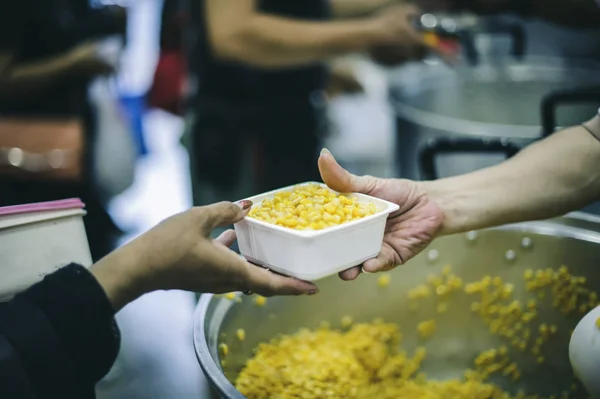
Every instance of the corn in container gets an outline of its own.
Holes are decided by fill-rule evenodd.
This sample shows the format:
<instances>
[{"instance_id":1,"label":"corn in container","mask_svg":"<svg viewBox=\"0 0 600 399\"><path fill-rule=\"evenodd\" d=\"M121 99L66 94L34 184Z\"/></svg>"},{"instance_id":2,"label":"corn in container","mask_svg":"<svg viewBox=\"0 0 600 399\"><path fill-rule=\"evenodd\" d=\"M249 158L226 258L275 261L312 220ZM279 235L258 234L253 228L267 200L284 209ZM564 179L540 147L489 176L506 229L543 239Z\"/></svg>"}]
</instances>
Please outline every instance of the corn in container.
<instances>
[{"instance_id":1,"label":"corn in container","mask_svg":"<svg viewBox=\"0 0 600 399\"><path fill-rule=\"evenodd\" d=\"M251 217L247 217L235 225L240 252L248 261L285 275L309 281L314 281L334 274L352 267L377 256L381 249L387 216L399 209L398 205L363 194L354 193L344 196L354 203L369 206L375 213L334 225L339 219L335 219L335 213L323 212L324 218L333 220L326 226L317 226L300 229L293 220L286 225L279 225ZM321 183L307 182L247 198L254 203L253 208L261 206L263 200L275 198L276 194L290 192L297 188L318 186L327 190L327 186ZM337 195L341 194L330 190Z\"/></svg>"}]
</instances>

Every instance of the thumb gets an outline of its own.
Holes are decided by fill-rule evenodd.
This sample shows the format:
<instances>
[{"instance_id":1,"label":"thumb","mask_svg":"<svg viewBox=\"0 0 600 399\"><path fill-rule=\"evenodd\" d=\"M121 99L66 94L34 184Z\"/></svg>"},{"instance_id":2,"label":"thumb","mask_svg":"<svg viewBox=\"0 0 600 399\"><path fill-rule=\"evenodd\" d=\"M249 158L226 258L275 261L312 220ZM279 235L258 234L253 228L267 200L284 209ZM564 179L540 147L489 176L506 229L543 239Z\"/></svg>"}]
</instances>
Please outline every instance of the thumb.
<instances>
[{"instance_id":1,"label":"thumb","mask_svg":"<svg viewBox=\"0 0 600 399\"><path fill-rule=\"evenodd\" d=\"M375 185L374 177L366 176L357 176L349 172L339 165L329 150L323 148L318 161L318 165L322 180L327 186L336 191L343 193L348 193L355 192L368 194L374 189Z\"/></svg>"},{"instance_id":2,"label":"thumb","mask_svg":"<svg viewBox=\"0 0 600 399\"><path fill-rule=\"evenodd\" d=\"M203 228L207 233L218 227L224 227L239 221L245 217L252 206L252 201L245 200L235 203L225 201L206 206L201 208L204 214L205 220Z\"/></svg>"}]
</instances>

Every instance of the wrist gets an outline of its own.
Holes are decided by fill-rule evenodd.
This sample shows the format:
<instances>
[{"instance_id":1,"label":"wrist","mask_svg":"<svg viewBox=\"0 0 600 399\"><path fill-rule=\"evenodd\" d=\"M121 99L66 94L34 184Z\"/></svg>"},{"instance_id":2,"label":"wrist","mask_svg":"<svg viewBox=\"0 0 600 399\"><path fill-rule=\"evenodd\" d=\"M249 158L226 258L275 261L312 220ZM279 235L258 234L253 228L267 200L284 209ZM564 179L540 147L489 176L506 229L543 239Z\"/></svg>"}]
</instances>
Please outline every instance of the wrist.
<instances>
[{"instance_id":1,"label":"wrist","mask_svg":"<svg viewBox=\"0 0 600 399\"><path fill-rule=\"evenodd\" d=\"M598 139L600 140L600 114L595 117L583 125L590 133Z\"/></svg>"},{"instance_id":2,"label":"wrist","mask_svg":"<svg viewBox=\"0 0 600 399\"><path fill-rule=\"evenodd\" d=\"M365 20L362 24L361 36L364 40L364 50L365 50L388 43L393 39L390 34L389 29L386 25L382 23L380 17L372 17Z\"/></svg>"},{"instance_id":3,"label":"wrist","mask_svg":"<svg viewBox=\"0 0 600 399\"><path fill-rule=\"evenodd\" d=\"M469 230L468 225L467 217L466 213L461 210L461 204L464 198L461 198L462 193L460 189L456 187L453 188L453 184L446 179L418 182L419 190L425 194L429 200L436 204L442 212L443 218L443 222L441 227L436 236L443 236L455 234Z\"/></svg>"},{"instance_id":4,"label":"wrist","mask_svg":"<svg viewBox=\"0 0 600 399\"><path fill-rule=\"evenodd\" d=\"M143 256L135 256L135 251L130 247L131 243L112 252L93 265L89 270L104 290L116 313L123 307L145 293L151 291L147 286L142 272L144 269L140 263L143 262Z\"/></svg>"}]
</instances>

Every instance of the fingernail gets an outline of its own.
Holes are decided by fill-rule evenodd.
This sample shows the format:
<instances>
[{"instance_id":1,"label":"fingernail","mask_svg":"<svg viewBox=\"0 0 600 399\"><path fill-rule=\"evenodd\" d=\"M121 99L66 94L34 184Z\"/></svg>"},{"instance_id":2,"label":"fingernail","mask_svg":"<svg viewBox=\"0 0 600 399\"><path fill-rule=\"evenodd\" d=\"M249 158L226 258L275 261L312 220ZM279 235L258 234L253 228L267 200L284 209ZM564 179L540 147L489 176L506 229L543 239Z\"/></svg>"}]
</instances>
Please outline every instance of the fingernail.
<instances>
[{"instance_id":1,"label":"fingernail","mask_svg":"<svg viewBox=\"0 0 600 399\"><path fill-rule=\"evenodd\" d=\"M322 155L332 155L330 151L326 148L322 148L321 152L319 153Z\"/></svg>"},{"instance_id":2,"label":"fingernail","mask_svg":"<svg viewBox=\"0 0 600 399\"><path fill-rule=\"evenodd\" d=\"M314 289L309 291L308 290L308 295L310 296L314 295L318 293L318 290Z\"/></svg>"},{"instance_id":3,"label":"fingernail","mask_svg":"<svg viewBox=\"0 0 600 399\"><path fill-rule=\"evenodd\" d=\"M252 201L248 200L241 200L243 201L239 201L237 204L242 210L246 210L252 207L253 204Z\"/></svg>"},{"instance_id":4,"label":"fingernail","mask_svg":"<svg viewBox=\"0 0 600 399\"><path fill-rule=\"evenodd\" d=\"M371 273L365 270L364 267L361 267L361 272L365 274L371 274Z\"/></svg>"}]
</instances>

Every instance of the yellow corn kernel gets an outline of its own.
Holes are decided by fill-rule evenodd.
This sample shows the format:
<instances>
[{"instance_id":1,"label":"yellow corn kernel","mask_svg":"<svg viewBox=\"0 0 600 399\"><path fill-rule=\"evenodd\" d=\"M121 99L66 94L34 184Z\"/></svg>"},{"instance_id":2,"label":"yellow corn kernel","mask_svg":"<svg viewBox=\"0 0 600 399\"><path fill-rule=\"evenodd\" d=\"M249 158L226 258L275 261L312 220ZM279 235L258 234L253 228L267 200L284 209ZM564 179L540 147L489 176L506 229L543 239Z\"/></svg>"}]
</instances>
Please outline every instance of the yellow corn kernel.
<instances>
[{"instance_id":1,"label":"yellow corn kernel","mask_svg":"<svg viewBox=\"0 0 600 399\"><path fill-rule=\"evenodd\" d=\"M598 319L597 317L596 324L595 322L597 328L599 328L600 330L600 316Z\"/></svg>"},{"instance_id":2,"label":"yellow corn kernel","mask_svg":"<svg viewBox=\"0 0 600 399\"><path fill-rule=\"evenodd\" d=\"M227 293L224 295L226 299L232 300L236 298L236 294L232 292L231 293Z\"/></svg>"},{"instance_id":3,"label":"yellow corn kernel","mask_svg":"<svg viewBox=\"0 0 600 399\"><path fill-rule=\"evenodd\" d=\"M455 276L449 276L448 279L447 283L449 287L450 287L453 289L457 289L461 288L463 283L462 279Z\"/></svg>"},{"instance_id":4,"label":"yellow corn kernel","mask_svg":"<svg viewBox=\"0 0 600 399\"><path fill-rule=\"evenodd\" d=\"M219 348L221 355L225 357L226 356L228 355L229 351L228 345L224 343L220 343L222 344L219 344Z\"/></svg>"},{"instance_id":5,"label":"yellow corn kernel","mask_svg":"<svg viewBox=\"0 0 600 399\"><path fill-rule=\"evenodd\" d=\"M435 333L436 329L436 324L435 320L427 320L429 321L424 321L418 324L417 329L420 338L424 340L429 338Z\"/></svg>"},{"instance_id":6,"label":"yellow corn kernel","mask_svg":"<svg viewBox=\"0 0 600 399\"><path fill-rule=\"evenodd\" d=\"M384 288L382 287L387 287L390 283L391 279L389 274L382 274L378 279L378 286Z\"/></svg>"},{"instance_id":7,"label":"yellow corn kernel","mask_svg":"<svg viewBox=\"0 0 600 399\"><path fill-rule=\"evenodd\" d=\"M448 287L444 285L440 285L436 287L436 294L439 296L443 296L449 292Z\"/></svg>"},{"instance_id":8,"label":"yellow corn kernel","mask_svg":"<svg viewBox=\"0 0 600 399\"><path fill-rule=\"evenodd\" d=\"M240 341L244 341L246 336L245 330L243 329L239 329L236 331L236 335L237 337Z\"/></svg>"},{"instance_id":9,"label":"yellow corn kernel","mask_svg":"<svg viewBox=\"0 0 600 399\"><path fill-rule=\"evenodd\" d=\"M421 298L425 298L429 296L431 292L429 287L425 285L420 285L410 290L407 295L409 300L413 300Z\"/></svg>"},{"instance_id":10,"label":"yellow corn kernel","mask_svg":"<svg viewBox=\"0 0 600 399\"><path fill-rule=\"evenodd\" d=\"M258 295L257 295L254 301L256 306L264 306L266 303L266 298L262 296Z\"/></svg>"},{"instance_id":11,"label":"yellow corn kernel","mask_svg":"<svg viewBox=\"0 0 600 399\"><path fill-rule=\"evenodd\" d=\"M529 280L533 278L534 274L534 271L531 269L527 269L526 271L525 269L524 276L525 280Z\"/></svg>"},{"instance_id":12,"label":"yellow corn kernel","mask_svg":"<svg viewBox=\"0 0 600 399\"><path fill-rule=\"evenodd\" d=\"M269 223L298 230L304 230L308 229L319 230L331 226L335 226L376 213L378 211L373 204L361 204L354 198L349 198L343 195L338 195L328 189L316 184L310 184L302 186L298 186L291 190L276 193L273 197L265 199L251 209L248 216Z\"/></svg>"},{"instance_id":13,"label":"yellow corn kernel","mask_svg":"<svg viewBox=\"0 0 600 399\"><path fill-rule=\"evenodd\" d=\"M353 321L352 317L348 316L346 316L341 319L341 323L342 327L347 328L348 328L352 325Z\"/></svg>"}]
</instances>

